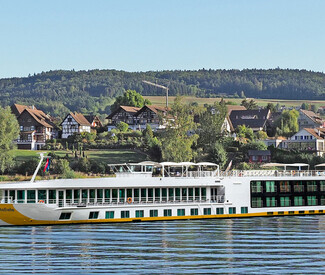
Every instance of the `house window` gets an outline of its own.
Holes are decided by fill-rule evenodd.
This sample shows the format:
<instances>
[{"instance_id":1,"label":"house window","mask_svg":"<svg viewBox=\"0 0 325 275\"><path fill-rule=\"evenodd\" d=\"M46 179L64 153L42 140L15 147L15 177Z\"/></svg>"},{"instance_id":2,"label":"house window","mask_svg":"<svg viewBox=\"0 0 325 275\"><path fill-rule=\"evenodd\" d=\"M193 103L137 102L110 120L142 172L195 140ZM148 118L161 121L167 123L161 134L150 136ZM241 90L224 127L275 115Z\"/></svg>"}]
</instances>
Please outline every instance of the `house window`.
<instances>
[{"instance_id":1,"label":"house window","mask_svg":"<svg viewBox=\"0 0 325 275\"><path fill-rule=\"evenodd\" d=\"M68 118L67 120L68 122L72 122L72 118Z\"/></svg>"},{"instance_id":2,"label":"house window","mask_svg":"<svg viewBox=\"0 0 325 275\"><path fill-rule=\"evenodd\" d=\"M22 126L20 126L20 131L23 131L24 127Z\"/></svg>"},{"instance_id":3,"label":"house window","mask_svg":"<svg viewBox=\"0 0 325 275\"><path fill-rule=\"evenodd\" d=\"M268 157L263 155L262 158L263 161L265 161L269 158Z\"/></svg>"},{"instance_id":4,"label":"house window","mask_svg":"<svg viewBox=\"0 0 325 275\"><path fill-rule=\"evenodd\" d=\"M257 161L258 157L257 159L257 156L252 156L252 160L255 161Z\"/></svg>"}]
</instances>

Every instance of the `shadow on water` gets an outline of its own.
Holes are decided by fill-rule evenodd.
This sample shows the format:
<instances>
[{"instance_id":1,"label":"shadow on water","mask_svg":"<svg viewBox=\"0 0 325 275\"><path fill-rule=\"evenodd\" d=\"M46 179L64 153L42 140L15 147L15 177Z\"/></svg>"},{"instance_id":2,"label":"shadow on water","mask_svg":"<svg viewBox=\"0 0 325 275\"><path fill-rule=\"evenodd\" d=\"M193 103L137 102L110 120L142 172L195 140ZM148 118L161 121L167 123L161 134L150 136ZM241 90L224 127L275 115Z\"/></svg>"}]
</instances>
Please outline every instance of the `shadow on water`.
<instances>
[{"instance_id":1,"label":"shadow on water","mask_svg":"<svg viewBox=\"0 0 325 275\"><path fill-rule=\"evenodd\" d=\"M279 217L224 220L195 220L166 222L111 224L25 227L0 227L0 239L1 243L0 256L1 272L6 273L20 272L73 273L90 273L101 272L133 274L137 273L164 274L201 274L221 273L234 274L243 273L248 274L261 273L265 274L292 273L324 273L325 257L325 216L305 216L303 217Z\"/></svg>"}]
</instances>

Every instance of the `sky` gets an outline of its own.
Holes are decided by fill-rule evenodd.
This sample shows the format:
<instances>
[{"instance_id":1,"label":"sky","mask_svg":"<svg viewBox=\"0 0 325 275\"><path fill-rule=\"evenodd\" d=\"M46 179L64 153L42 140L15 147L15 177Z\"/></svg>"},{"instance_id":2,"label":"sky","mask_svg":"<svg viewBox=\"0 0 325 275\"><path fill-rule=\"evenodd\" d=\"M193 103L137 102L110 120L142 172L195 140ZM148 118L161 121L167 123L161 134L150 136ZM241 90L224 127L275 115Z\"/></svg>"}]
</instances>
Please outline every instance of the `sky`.
<instances>
[{"instance_id":1,"label":"sky","mask_svg":"<svg viewBox=\"0 0 325 275\"><path fill-rule=\"evenodd\" d=\"M325 0L163 0L29 0L0 0L0 78L19 77L51 70L70 70L113 69L129 71L170 70L225 69L259 69L278 68L303 69L321 72L325 71Z\"/></svg>"}]
</instances>

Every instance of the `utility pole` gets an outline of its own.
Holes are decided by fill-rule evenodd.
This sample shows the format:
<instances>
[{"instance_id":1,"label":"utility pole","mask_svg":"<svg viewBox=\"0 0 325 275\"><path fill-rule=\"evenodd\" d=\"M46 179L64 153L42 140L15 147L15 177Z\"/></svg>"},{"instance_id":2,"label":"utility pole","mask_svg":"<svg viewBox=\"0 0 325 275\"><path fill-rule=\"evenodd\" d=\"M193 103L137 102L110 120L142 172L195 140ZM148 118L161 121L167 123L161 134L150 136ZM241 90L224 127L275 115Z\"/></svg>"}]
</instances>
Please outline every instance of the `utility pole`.
<instances>
[{"instance_id":1,"label":"utility pole","mask_svg":"<svg viewBox=\"0 0 325 275\"><path fill-rule=\"evenodd\" d=\"M167 90L166 91L166 108L168 108L168 89L169 91L168 85L166 88L165 86L150 82L150 81L143 80L142 82L147 84L153 86L163 89Z\"/></svg>"}]
</instances>

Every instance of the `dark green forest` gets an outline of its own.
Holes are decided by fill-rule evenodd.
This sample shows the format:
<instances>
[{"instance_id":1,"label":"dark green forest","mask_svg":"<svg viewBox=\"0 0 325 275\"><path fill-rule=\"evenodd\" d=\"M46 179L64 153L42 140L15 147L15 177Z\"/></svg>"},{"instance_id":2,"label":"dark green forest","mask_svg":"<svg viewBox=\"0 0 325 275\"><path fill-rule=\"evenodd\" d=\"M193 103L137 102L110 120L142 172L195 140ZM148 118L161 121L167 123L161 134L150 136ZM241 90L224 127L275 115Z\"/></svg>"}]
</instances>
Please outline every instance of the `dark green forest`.
<instances>
[{"instance_id":1,"label":"dark green forest","mask_svg":"<svg viewBox=\"0 0 325 275\"><path fill-rule=\"evenodd\" d=\"M158 88L146 84L141 81L146 80L168 86L170 95L190 95L200 97L247 97L275 99L325 99L325 73L302 70L276 69L262 70L253 69L237 70L210 70L202 69L195 71L165 71L131 72L112 70L66 71L62 70L44 72L26 77L4 79L0 79L0 106L6 106L15 103L34 105L48 113L57 116L63 116L69 111L78 111L83 113L108 114L116 96L120 96L128 89L135 90L143 95L164 95L164 91Z\"/></svg>"}]
</instances>

